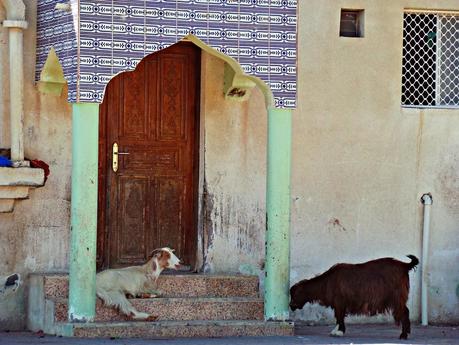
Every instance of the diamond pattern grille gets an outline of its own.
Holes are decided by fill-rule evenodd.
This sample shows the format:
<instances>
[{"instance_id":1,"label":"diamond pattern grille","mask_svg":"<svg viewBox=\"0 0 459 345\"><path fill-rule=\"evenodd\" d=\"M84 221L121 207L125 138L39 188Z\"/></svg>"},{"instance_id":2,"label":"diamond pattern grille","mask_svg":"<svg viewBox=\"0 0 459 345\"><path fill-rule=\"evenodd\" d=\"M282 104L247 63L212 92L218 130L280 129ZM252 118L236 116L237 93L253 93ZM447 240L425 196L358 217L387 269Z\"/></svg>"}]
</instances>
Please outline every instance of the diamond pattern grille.
<instances>
[{"instance_id":1,"label":"diamond pattern grille","mask_svg":"<svg viewBox=\"0 0 459 345\"><path fill-rule=\"evenodd\" d=\"M440 86L440 94L439 96L441 105L459 105L459 16L440 16L440 40L441 44L439 64L440 64L439 74Z\"/></svg>"},{"instance_id":2,"label":"diamond pattern grille","mask_svg":"<svg viewBox=\"0 0 459 345\"><path fill-rule=\"evenodd\" d=\"M459 106L459 16L439 13L404 13L404 20L402 79L402 105L431 107L438 106Z\"/></svg>"}]
</instances>

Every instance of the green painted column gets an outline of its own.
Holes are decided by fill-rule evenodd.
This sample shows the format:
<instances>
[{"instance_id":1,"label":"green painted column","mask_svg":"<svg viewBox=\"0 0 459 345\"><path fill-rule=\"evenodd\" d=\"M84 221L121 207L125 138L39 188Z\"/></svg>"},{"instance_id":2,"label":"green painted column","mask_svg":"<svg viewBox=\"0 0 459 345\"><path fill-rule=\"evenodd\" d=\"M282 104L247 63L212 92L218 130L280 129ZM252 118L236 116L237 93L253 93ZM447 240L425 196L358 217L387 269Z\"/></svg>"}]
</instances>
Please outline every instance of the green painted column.
<instances>
[{"instance_id":1,"label":"green painted column","mask_svg":"<svg viewBox=\"0 0 459 345\"><path fill-rule=\"evenodd\" d=\"M95 313L96 290L95 289L96 267L97 212L98 191L97 187L98 175L98 139L99 103L78 103L73 105L72 126L72 162L71 217L71 240L69 290L69 321L90 321L94 319Z\"/></svg>"},{"instance_id":2,"label":"green painted column","mask_svg":"<svg viewBox=\"0 0 459 345\"><path fill-rule=\"evenodd\" d=\"M278 109L270 107L268 111L268 150L267 188L267 218L265 274L264 314L266 320L285 320L289 318L289 284L290 218L290 186L291 164L291 109Z\"/></svg>"}]
</instances>

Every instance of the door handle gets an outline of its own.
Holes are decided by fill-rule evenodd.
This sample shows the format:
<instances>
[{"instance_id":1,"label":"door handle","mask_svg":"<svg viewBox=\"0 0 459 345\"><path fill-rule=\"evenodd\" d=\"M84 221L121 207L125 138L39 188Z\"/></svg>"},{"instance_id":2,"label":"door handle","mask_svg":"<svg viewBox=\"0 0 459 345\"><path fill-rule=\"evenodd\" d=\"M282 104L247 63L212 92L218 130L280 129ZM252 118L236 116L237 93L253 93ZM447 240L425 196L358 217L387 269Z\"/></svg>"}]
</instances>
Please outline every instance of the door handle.
<instances>
[{"instance_id":1,"label":"door handle","mask_svg":"<svg viewBox=\"0 0 459 345\"><path fill-rule=\"evenodd\" d=\"M113 144L112 151L112 168L114 172L117 172L119 164L118 163L118 156L121 155L129 155L129 153L127 152L119 152L118 144L116 142Z\"/></svg>"}]
</instances>

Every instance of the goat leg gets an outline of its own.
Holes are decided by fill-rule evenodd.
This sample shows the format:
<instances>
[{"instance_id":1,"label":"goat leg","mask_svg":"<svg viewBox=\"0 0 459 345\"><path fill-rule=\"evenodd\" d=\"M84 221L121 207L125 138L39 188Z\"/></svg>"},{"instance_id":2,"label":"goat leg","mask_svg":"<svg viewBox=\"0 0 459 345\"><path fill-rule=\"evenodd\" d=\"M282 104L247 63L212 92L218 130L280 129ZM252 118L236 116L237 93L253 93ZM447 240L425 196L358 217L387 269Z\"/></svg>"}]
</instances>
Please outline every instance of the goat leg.
<instances>
[{"instance_id":1,"label":"goat leg","mask_svg":"<svg viewBox=\"0 0 459 345\"><path fill-rule=\"evenodd\" d=\"M400 335L400 339L406 340L408 337L408 335L411 331L411 327L409 317L409 309L405 306L403 310L402 321L401 319L402 327L402 332Z\"/></svg>"},{"instance_id":2,"label":"goat leg","mask_svg":"<svg viewBox=\"0 0 459 345\"><path fill-rule=\"evenodd\" d=\"M344 310L339 309L335 309L336 326L332 331L330 334L332 336L340 337L344 335L345 331L345 326L344 322L345 314Z\"/></svg>"}]
</instances>

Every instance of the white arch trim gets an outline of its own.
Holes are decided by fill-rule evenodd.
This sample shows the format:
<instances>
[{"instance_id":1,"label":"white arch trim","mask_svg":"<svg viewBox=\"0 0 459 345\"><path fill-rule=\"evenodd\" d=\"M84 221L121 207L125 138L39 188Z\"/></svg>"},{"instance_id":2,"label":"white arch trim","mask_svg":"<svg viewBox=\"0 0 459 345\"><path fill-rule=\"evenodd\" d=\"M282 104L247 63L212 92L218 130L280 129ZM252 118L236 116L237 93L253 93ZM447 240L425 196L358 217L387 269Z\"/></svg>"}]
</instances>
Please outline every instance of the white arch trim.
<instances>
[{"instance_id":1,"label":"white arch trim","mask_svg":"<svg viewBox=\"0 0 459 345\"><path fill-rule=\"evenodd\" d=\"M192 34L183 37L180 41L187 41L191 42L209 54L222 60L226 63L225 74L225 83L224 90L227 97L239 100L244 100L249 97L251 89L256 86L261 90L264 96L266 107L274 107L274 97L270 88L266 83L266 82L256 76L248 75L242 69L237 60L216 50ZM121 73L131 71L128 69L117 73ZM113 75L110 79L112 79L117 75ZM156 52L147 54L145 57ZM105 86L105 90L108 84L108 82Z\"/></svg>"},{"instance_id":2,"label":"white arch trim","mask_svg":"<svg viewBox=\"0 0 459 345\"><path fill-rule=\"evenodd\" d=\"M23 1L21 0L0 0L6 10L7 16L6 15L7 20L17 20L21 21L25 20L25 5Z\"/></svg>"},{"instance_id":3,"label":"white arch trim","mask_svg":"<svg viewBox=\"0 0 459 345\"><path fill-rule=\"evenodd\" d=\"M232 70L234 74L232 85L229 89L234 88L250 88L250 85L256 86L263 92L265 99L266 106L269 107L274 106L274 97L272 92L269 86L261 79L255 76L247 75L243 70L239 64L238 61L231 57L222 53L208 45L204 42L195 36L191 34L186 36L181 40L186 40L192 42L203 50L210 54L226 62L227 64Z\"/></svg>"}]
</instances>

